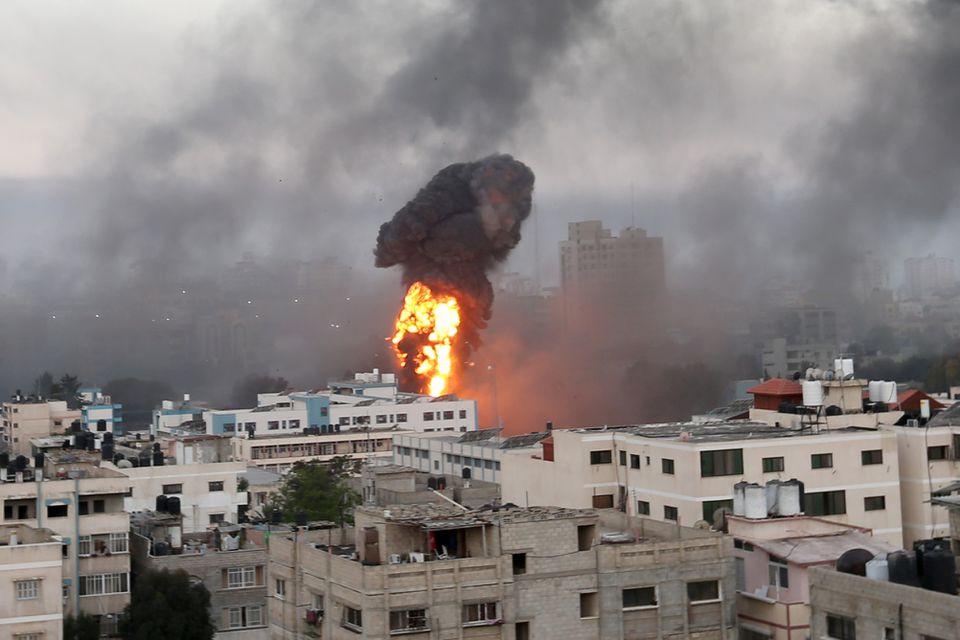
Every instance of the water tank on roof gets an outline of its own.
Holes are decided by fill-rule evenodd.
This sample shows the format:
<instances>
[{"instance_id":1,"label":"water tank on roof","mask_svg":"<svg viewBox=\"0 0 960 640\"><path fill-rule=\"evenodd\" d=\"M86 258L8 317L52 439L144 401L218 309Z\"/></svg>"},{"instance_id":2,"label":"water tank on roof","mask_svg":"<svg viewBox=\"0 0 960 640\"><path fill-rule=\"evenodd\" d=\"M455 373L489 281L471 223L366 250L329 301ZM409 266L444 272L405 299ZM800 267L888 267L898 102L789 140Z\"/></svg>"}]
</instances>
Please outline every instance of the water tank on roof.
<instances>
[{"instance_id":1,"label":"water tank on roof","mask_svg":"<svg viewBox=\"0 0 960 640\"><path fill-rule=\"evenodd\" d=\"M852 574L862 576L866 576L866 563L874 558L874 554L867 550L862 548L854 548L843 553L838 559L836 563L836 569L838 572Z\"/></svg>"},{"instance_id":2,"label":"water tank on roof","mask_svg":"<svg viewBox=\"0 0 960 640\"><path fill-rule=\"evenodd\" d=\"M950 550L942 547L924 551L922 555L922 565L921 586L926 589L954 595L957 593L956 574L956 561L954 555Z\"/></svg>"},{"instance_id":3,"label":"water tank on roof","mask_svg":"<svg viewBox=\"0 0 960 640\"><path fill-rule=\"evenodd\" d=\"M127 461L130 465L131 468L137 468L140 466L138 457L130 457L132 458L127 459Z\"/></svg>"},{"instance_id":4,"label":"water tank on roof","mask_svg":"<svg viewBox=\"0 0 960 640\"><path fill-rule=\"evenodd\" d=\"M307 526L307 516L306 512L301 510L296 512L295 517L295 521L296 525L302 527Z\"/></svg>"},{"instance_id":5,"label":"water tank on roof","mask_svg":"<svg viewBox=\"0 0 960 640\"><path fill-rule=\"evenodd\" d=\"M181 511L181 505L180 498L176 496L170 496L167 500L167 508L168 512L172 515L180 515Z\"/></svg>"},{"instance_id":6,"label":"water tank on roof","mask_svg":"<svg viewBox=\"0 0 960 640\"><path fill-rule=\"evenodd\" d=\"M897 384L893 381L883 381L881 389L881 397L879 401L890 405L898 403Z\"/></svg>"},{"instance_id":7,"label":"water tank on roof","mask_svg":"<svg viewBox=\"0 0 960 640\"><path fill-rule=\"evenodd\" d=\"M273 509L271 513L271 520L272 524L280 524L282 521L282 514L281 510L277 509Z\"/></svg>"},{"instance_id":8,"label":"water tank on roof","mask_svg":"<svg viewBox=\"0 0 960 640\"><path fill-rule=\"evenodd\" d=\"M22 472L27 468L29 464L29 460L26 456L18 455L14 461L14 465L16 470Z\"/></svg>"},{"instance_id":9,"label":"water tank on roof","mask_svg":"<svg viewBox=\"0 0 960 640\"><path fill-rule=\"evenodd\" d=\"M0 455L0 468L5 468L9 466L10 462L10 456L8 452L2 452Z\"/></svg>"},{"instance_id":10,"label":"water tank on roof","mask_svg":"<svg viewBox=\"0 0 960 640\"><path fill-rule=\"evenodd\" d=\"M734 484L733 505L733 514L736 516L744 516L745 512L745 487L749 485L749 483L742 481Z\"/></svg>"},{"instance_id":11,"label":"water tank on roof","mask_svg":"<svg viewBox=\"0 0 960 640\"><path fill-rule=\"evenodd\" d=\"M797 409L795 405L791 403L787 402L781 402L778 406L778 412L786 414L797 414Z\"/></svg>"},{"instance_id":12,"label":"water tank on roof","mask_svg":"<svg viewBox=\"0 0 960 640\"><path fill-rule=\"evenodd\" d=\"M825 408L825 415L830 416L838 416L843 414L843 410L839 406L835 405L831 405Z\"/></svg>"},{"instance_id":13,"label":"water tank on roof","mask_svg":"<svg viewBox=\"0 0 960 640\"><path fill-rule=\"evenodd\" d=\"M903 551L895 551L887 555L889 580L894 583L915 586L919 586L916 557L913 552Z\"/></svg>"},{"instance_id":14,"label":"water tank on roof","mask_svg":"<svg viewBox=\"0 0 960 640\"><path fill-rule=\"evenodd\" d=\"M165 463L164 454L160 451L154 451L152 458L153 462L153 466L163 466Z\"/></svg>"},{"instance_id":15,"label":"water tank on roof","mask_svg":"<svg viewBox=\"0 0 960 640\"><path fill-rule=\"evenodd\" d=\"M778 515L779 493L779 489L781 481L777 479L774 479L767 482L765 486L766 494L767 515Z\"/></svg>"},{"instance_id":16,"label":"water tank on roof","mask_svg":"<svg viewBox=\"0 0 960 640\"><path fill-rule=\"evenodd\" d=\"M889 581L889 570L887 558L883 555L879 555L866 563L865 567L866 577L870 579L882 581Z\"/></svg>"},{"instance_id":17,"label":"water tank on roof","mask_svg":"<svg viewBox=\"0 0 960 640\"><path fill-rule=\"evenodd\" d=\"M43 469L45 461L45 455L42 451L34 454L34 467L37 469Z\"/></svg>"},{"instance_id":18,"label":"water tank on roof","mask_svg":"<svg viewBox=\"0 0 960 640\"><path fill-rule=\"evenodd\" d=\"M778 508L777 515L788 517L799 515L802 511L802 483L795 479L791 479L780 483L779 487Z\"/></svg>"},{"instance_id":19,"label":"water tank on roof","mask_svg":"<svg viewBox=\"0 0 960 640\"><path fill-rule=\"evenodd\" d=\"M167 496L163 495L158 495L156 498L155 510L162 513L167 512L168 508L168 500Z\"/></svg>"},{"instance_id":20,"label":"water tank on roof","mask_svg":"<svg viewBox=\"0 0 960 640\"><path fill-rule=\"evenodd\" d=\"M117 465L122 461L126 458L125 457L122 453L115 453L113 456L113 462L116 466Z\"/></svg>"},{"instance_id":21,"label":"water tank on roof","mask_svg":"<svg viewBox=\"0 0 960 640\"><path fill-rule=\"evenodd\" d=\"M883 382L884 381L874 380L868 382L868 400L873 403L881 401L882 386Z\"/></svg>"},{"instance_id":22,"label":"water tank on roof","mask_svg":"<svg viewBox=\"0 0 960 640\"><path fill-rule=\"evenodd\" d=\"M751 483L744 488L745 497L744 500L744 517L754 519L763 519L767 517L767 504L766 491L765 487Z\"/></svg>"},{"instance_id":23,"label":"water tank on roof","mask_svg":"<svg viewBox=\"0 0 960 640\"><path fill-rule=\"evenodd\" d=\"M428 488L432 490L436 490L437 488L436 482L436 478L431 476L432 477L428 477L427 484Z\"/></svg>"},{"instance_id":24,"label":"water tank on roof","mask_svg":"<svg viewBox=\"0 0 960 640\"><path fill-rule=\"evenodd\" d=\"M131 468L134 466L132 461L127 459L121 459L115 463L118 468L127 469ZM121 455L120 453L116 455Z\"/></svg>"},{"instance_id":25,"label":"water tank on roof","mask_svg":"<svg viewBox=\"0 0 960 640\"><path fill-rule=\"evenodd\" d=\"M808 406L823 406L823 389L822 382L818 380L805 380L801 382L803 405Z\"/></svg>"},{"instance_id":26,"label":"water tank on roof","mask_svg":"<svg viewBox=\"0 0 960 640\"><path fill-rule=\"evenodd\" d=\"M113 443L114 441L114 437L112 432L107 432L102 435L103 442L104 444Z\"/></svg>"}]
</instances>

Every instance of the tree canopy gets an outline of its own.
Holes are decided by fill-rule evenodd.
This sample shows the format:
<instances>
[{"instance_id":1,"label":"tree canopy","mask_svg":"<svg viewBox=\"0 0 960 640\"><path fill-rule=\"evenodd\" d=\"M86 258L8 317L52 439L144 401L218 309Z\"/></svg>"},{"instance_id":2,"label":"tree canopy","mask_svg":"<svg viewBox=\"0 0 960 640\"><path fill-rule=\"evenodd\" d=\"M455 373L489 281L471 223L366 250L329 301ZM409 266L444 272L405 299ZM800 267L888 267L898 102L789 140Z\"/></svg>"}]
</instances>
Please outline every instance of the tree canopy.
<instances>
[{"instance_id":1,"label":"tree canopy","mask_svg":"<svg viewBox=\"0 0 960 640\"><path fill-rule=\"evenodd\" d=\"M304 511L309 520L326 520L340 523L352 521L351 509L361 500L359 494L350 488L346 480L347 475L355 469L352 461L346 462L340 458L335 458L328 464L314 462L310 463L299 462L295 464L286 477L281 489L271 497L270 508L281 509L284 521L290 522L295 519L297 512Z\"/></svg>"},{"instance_id":2,"label":"tree canopy","mask_svg":"<svg viewBox=\"0 0 960 640\"><path fill-rule=\"evenodd\" d=\"M163 570L159 571L147 571L137 576L130 601L120 621L121 636L126 640L166 640L170 638L185 640L209 640L213 638L216 630L209 613L210 593L201 582L191 580L184 570L174 571Z\"/></svg>"},{"instance_id":3,"label":"tree canopy","mask_svg":"<svg viewBox=\"0 0 960 640\"><path fill-rule=\"evenodd\" d=\"M82 612L75 616L66 616L63 620L63 636L64 640L97 640L100 636L100 626L96 618L91 615Z\"/></svg>"}]
</instances>

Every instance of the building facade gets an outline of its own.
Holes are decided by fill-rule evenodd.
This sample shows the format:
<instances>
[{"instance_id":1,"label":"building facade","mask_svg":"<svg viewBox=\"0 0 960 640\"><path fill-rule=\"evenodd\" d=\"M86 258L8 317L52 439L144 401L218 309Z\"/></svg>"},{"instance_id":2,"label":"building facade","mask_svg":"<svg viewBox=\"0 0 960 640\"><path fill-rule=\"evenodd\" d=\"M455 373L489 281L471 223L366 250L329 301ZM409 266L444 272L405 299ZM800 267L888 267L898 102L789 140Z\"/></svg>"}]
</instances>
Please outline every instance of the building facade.
<instances>
[{"instance_id":1,"label":"building facade","mask_svg":"<svg viewBox=\"0 0 960 640\"><path fill-rule=\"evenodd\" d=\"M13 639L58 640L63 637L62 569L64 564L61 557L63 545L61 538L48 529L38 529L22 524L5 524L0 527L0 637Z\"/></svg>"},{"instance_id":2,"label":"building facade","mask_svg":"<svg viewBox=\"0 0 960 640\"><path fill-rule=\"evenodd\" d=\"M2 434L3 442L12 456L31 454L30 439L47 437L54 434L62 433L69 428L72 422L80 418L81 412L75 409L69 409L66 401L39 401L22 398L18 400L14 399L2 404Z\"/></svg>"}]
</instances>

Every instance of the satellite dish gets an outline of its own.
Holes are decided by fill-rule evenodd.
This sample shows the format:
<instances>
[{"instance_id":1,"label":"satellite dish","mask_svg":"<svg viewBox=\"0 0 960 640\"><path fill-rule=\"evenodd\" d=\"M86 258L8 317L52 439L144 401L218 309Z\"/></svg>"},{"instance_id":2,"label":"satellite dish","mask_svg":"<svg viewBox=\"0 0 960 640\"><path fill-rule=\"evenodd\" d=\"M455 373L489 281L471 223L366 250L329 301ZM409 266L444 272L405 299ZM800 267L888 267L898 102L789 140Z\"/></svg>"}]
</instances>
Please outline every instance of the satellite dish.
<instances>
[{"instance_id":1,"label":"satellite dish","mask_svg":"<svg viewBox=\"0 0 960 640\"><path fill-rule=\"evenodd\" d=\"M709 530L711 527L709 522L705 520L699 520L694 523L693 527L697 529L704 530Z\"/></svg>"}]
</instances>

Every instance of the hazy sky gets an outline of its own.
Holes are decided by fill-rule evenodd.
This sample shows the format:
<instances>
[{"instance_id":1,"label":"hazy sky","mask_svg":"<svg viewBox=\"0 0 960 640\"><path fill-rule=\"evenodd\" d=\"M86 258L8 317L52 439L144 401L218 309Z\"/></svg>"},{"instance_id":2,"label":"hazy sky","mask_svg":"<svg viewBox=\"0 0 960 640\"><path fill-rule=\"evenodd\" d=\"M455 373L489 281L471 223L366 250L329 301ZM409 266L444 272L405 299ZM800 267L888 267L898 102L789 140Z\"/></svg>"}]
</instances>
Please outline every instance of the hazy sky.
<instances>
[{"instance_id":1,"label":"hazy sky","mask_svg":"<svg viewBox=\"0 0 960 640\"><path fill-rule=\"evenodd\" d=\"M599 217L616 229L634 222L666 237L674 275L704 274L733 289L770 267L799 267L816 277L839 256L868 249L894 254L956 253L948 231L956 231L960 154L960 37L960 15L952 3L782 0L652 1L325 2L49 1L5 2L0 29L0 217L29 240L6 249L4 287L16 286L12 268L43 269L66 263L82 286L104 277L126 277L132 264L200 271L230 263L245 250L266 256L332 256L369 266L377 228L443 165L501 151L525 161L537 174L535 212L511 266L542 274L545 285L556 281L556 245L569 221Z\"/></svg>"}]
</instances>

